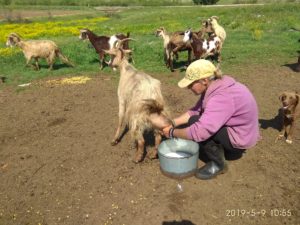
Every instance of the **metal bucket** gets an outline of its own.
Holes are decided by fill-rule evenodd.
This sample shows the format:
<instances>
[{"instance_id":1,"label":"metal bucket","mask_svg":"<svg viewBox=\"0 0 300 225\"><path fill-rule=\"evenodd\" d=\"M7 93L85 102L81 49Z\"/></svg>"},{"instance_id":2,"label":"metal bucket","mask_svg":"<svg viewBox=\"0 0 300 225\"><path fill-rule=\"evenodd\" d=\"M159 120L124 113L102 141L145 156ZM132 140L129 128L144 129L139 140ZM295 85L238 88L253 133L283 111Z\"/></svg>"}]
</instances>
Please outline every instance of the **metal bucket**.
<instances>
[{"instance_id":1,"label":"metal bucket","mask_svg":"<svg viewBox=\"0 0 300 225\"><path fill-rule=\"evenodd\" d=\"M198 166L199 150L199 146L196 142L188 140L176 138L172 138L174 139L169 139L161 143L158 148L158 153L160 164L161 171L166 175L170 177L179 179L194 175L195 172Z\"/></svg>"}]
</instances>

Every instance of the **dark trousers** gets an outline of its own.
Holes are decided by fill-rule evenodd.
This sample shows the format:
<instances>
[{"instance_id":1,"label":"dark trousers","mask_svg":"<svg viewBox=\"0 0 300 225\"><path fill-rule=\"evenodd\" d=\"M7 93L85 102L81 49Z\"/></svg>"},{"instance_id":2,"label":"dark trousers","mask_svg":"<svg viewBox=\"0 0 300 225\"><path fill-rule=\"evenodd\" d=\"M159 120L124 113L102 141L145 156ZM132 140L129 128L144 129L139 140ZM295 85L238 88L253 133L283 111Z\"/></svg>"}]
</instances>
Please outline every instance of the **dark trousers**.
<instances>
[{"instance_id":1,"label":"dark trousers","mask_svg":"<svg viewBox=\"0 0 300 225\"><path fill-rule=\"evenodd\" d=\"M233 160L241 158L243 154L245 151L245 149L238 149L233 147L230 141L226 125L220 128L213 136L206 140L199 143L200 148L199 157L204 161L208 161L205 152L200 149L203 149L204 149L209 146L214 145L220 145L222 146L224 150L225 158L228 160ZM199 120L199 116L193 116L189 119L188 123L188 127L189 126Z\"/></svg>"}]
</instances>

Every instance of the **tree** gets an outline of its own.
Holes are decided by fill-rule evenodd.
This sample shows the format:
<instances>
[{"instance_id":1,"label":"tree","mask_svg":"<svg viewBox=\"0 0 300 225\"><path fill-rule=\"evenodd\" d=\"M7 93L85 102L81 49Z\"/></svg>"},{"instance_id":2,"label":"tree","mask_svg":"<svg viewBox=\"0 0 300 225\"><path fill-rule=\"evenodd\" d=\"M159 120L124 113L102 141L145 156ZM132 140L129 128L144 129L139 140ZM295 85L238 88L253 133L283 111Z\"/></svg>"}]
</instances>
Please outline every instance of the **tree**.
<instances>
[{"instance_id":1,"label":"tree","mask_svg":"<svg viewBox=\"0 0 300 225\"><path fill-rule=\"evenodd\" d=\"M204 5L211 5L215 4L220 0L193 0L194 4L199 5L199 4Z\"/></svg>"}]
</instances>

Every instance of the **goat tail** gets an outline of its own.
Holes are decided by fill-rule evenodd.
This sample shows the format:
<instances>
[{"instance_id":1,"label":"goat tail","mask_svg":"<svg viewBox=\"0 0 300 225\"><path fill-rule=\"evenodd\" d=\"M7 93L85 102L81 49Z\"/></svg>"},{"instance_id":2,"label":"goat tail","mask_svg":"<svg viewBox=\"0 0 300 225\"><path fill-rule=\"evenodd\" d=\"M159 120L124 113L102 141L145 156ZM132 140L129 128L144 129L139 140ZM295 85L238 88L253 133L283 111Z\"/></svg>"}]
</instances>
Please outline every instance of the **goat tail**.
<instances>
[{"instance_id":1,"label":"goat tail","mask_svg":"<svg viewBox=\"0 0 300 225\"><path fill-rule=\"evenodd\" d=\"M62 62L72 67L76 66L71 62L70 61L67 57L63 55L59 49L57 49L56 52L57 57L59 57Z\"/></svg>"},{"instance_id":2,"label":"goat tail","mask_svg":"<svg viewBox=\"0 0 300 225\"><path fill-rule=\"evenodd\" d=\"M164 127L171 124L171 122L169 114L162 99L144 99L135 104L127 113L127 117L129 122L129 129L131 134L133 138L137 139L141 138L145 130L159 129L160 131Z\"/></svg>"},{"instance_id":3,"label":"goat tail","mask_svg":"<svg viewBox=\"0 0 300 225\"><path fill-rule=\"evenodd\" d=\"M155 113L159 114L164 110L164 106L163 104L158 102L157 100L153 99L145 99L143 100L142 111L149 115Z\"/></svg>"},{"instance_id":4,"label":"goat tail","mask_svg":"<svg viewBox=\"0 0 300 225\"><path fill-rule=\"evenodd\" d=\"M130 34L130 32L127 32L127 38L129 38Z\"/></svg>"}]
</instances>

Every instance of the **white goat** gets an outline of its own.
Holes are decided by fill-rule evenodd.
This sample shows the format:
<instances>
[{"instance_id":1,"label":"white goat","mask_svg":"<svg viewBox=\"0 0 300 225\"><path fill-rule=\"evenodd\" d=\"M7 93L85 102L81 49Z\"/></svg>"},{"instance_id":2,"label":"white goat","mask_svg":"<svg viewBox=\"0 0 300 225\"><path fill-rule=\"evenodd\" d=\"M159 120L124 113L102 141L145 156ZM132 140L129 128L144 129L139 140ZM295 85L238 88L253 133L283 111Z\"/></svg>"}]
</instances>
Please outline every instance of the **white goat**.
<instances>
[{"instance_id":1,"label":"white goat","mask_svg":"<svg viewBox=\"0 0 300 225\"><path fill-rule=\"evenodd\" d=\"M6 45L11 47L15 45L21 48L26 59L26 65L28 66L32 58L33 59L35 60L35 69L39 70L39 66L38 61L39 58L45 58L49 66L50 71L51 70L53 69L53 65L56 57L59 57L62 61L68 65L73 67L74 65L63 55L62 54L60 50L54 42L49 40L39 40L25 41L21 40L20 36L15 33L11 33L8 37L7 40Z\"/></svg>"},{"instance_id":2,"label":"white goat","mask_svg":"<svg viewBox=\"0 0 300 225\"><path fill-rule=\"evenodd\" d=\"M158 131L165 126L171 124L169 115L165 107L165 103L161 92L160 81L151 77L151 76L136 69L129 63L126 57L131 51L122 47L125 40L131 40L128 38L118 42L117 46L110 50L105 50L105 52L111 55L111 66L118 67L120 71L120 78L118 88L119 114L119 123L113 140L111 144L116 145L121 139L122 135L120 135L122 127L125 123L128 127L133 139L137 142L137 147L134 159L134 162L138 163L143 159L145 147L145 141L143 135L145 131L154 130L155 140L155 148L147 152L147 156L150 158L157 158L157 149L162 137ZM158 119L164 123L163 127L160 127L156 122Z\"/></svg>"},{"instance_id":3,"label":"white goat","mask_svg":"<svg viewBox=\"0 0 300 225\"><path fill-rule=\"evenodd\" d=\"M170 37L166 32L166 30L162 27L156 30L156 36L161 37L163 39L164 55L164 59L166 63L167 66L167 62L170 56L169 53L168 49L168 45L170 41Z\"/></svg>"},{"instance_id":4,"label":"white goat","mask_svg":"<svg viewBox=\"0 0 300 225\"><path fill-rule=\"evenodd\" d=\"M226 38L226 34L225 29L221 26L219 25L217 20L220 19L216 16L212 16L212 17L208 19L209 23L211 23L212 29L216 35L220 38L221 41L220 46L221 44L220 48L222 48L222 46Z\"/></svg>"}]
</instances>

